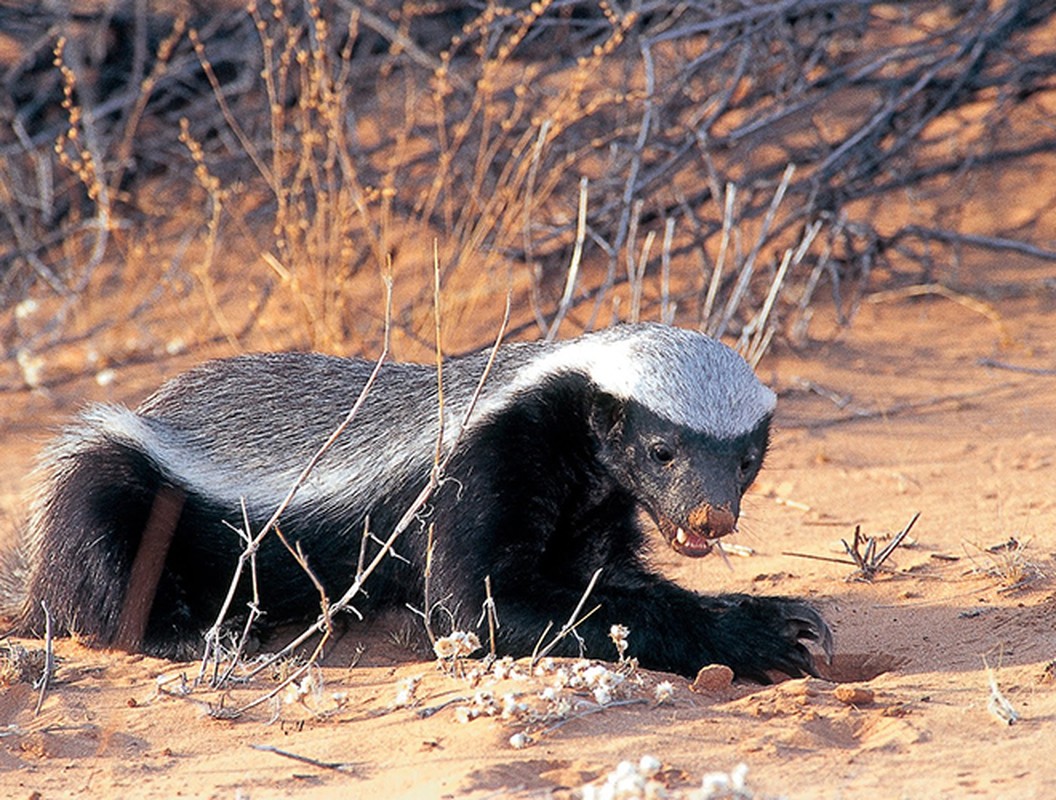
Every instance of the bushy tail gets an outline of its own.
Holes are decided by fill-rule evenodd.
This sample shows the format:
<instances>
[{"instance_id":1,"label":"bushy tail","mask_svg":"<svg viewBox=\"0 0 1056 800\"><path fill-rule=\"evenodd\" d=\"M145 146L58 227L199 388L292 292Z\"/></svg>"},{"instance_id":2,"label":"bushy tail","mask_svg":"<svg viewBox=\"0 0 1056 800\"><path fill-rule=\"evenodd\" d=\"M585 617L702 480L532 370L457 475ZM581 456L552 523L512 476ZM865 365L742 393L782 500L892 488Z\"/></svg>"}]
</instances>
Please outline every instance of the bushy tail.
<instances>
[{"instance_id":1,"label":"bushy tail","mask_svg":"<svg viewBox=\"0 0 1056 800\"><path fill-rule=\"evenodd\" d=\"M45 454L42 465L43 478L26 533L4 566L4 600L17 601L16 630L37 636L44 632L46 607L56 634L80 635L97 644L138 647L153 598L153 586L144 609L128 608L129 584L153 509L167 490L160 470L151 458L143 420L124 408L101 406L84 413ZM133 630L121 632L123 624L127 628L131 614Z\"/></svg>"}]
</instances>

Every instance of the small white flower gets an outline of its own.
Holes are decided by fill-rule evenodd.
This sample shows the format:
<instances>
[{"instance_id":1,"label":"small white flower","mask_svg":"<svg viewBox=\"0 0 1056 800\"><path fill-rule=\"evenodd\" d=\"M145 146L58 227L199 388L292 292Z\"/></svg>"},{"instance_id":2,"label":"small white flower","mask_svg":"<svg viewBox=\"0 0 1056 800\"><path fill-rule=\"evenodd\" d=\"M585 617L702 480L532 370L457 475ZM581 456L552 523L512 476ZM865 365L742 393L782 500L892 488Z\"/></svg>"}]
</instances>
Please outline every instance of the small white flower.
<instances>
[{"instance_id":1,"label":"small white flower","mask_svg":"<svg viewBox=\"0 0 1056 800\"><path fill-rule=\"evenodd\" d=\"M448 659L454 656L456 649L455 643L448 637L443 637L435 641L433 646L435 655L441 659Z\"/></svg>"},{"instance_id":2,"label":"small white flower","mask_svg":"<svg viewBox=\"0 0 1056 800\"><path fill-rule=\"evenodd\" d=\"M496 661L492 668L493 675L498 680L503 680L509 677L511 673L513 665L513 657L505 656Z\"/></svg>"},{"instance_id":3,"label":"small white flower","mask_svg":"<svg viewBox=\"0 0 1056 800\"><path fill-rule=\"evenodd\" d=\"M413 676L400 680L397 684L397 693L393 705L398 708L408 707L416 702L415 693L421 681L422 676Z\"/></svg>"},{"instance_id":4,"label":"small white flower","mask_svg":"<svg viewBox=\"0 0 1056 800\"><path fill-rule=\"evenodd\" d=\"M709 798L720 795L729 791L730 787L729 777L726 773L718 772L704 774L702 782L702 793L705 798Z\"/></svg>"},{"instance_id":5,"label":"small white flower","mask_svg":"<svg viewBox=\"0 0 1056 800\"><path fill-rule=\"evenodd\" d=\"M616 648L621 662L624 660L626 650L628 646L627 638L628 638L630 631L625 625L615 624L610 627L609 637L613 642Z\"/></svg>"},{"instance_id":6,"label":"small white flower","mask_svg":"<svg viewBox=\"0 0 1056 800\"><path fill-rule=\"evenodd\" d=\"M730 777L730 782L734 790L742 792L746 789L746 781L748 770L747 764L742 762L738 764L731 770Z\"/></svg>"},{"instance_id":7,"label":"small white flower","mask_svg":"<svg viewBox=\"0 0 1056 800\"><path fill-rule=\"evenodd\" d=\"M19 349L16 354L16 361L21 370L23 379L27 386L33 389L41 388L45 363L44 358L35 355L24 349Z\"/></svg>"},{"instance_id":8,"label":"small white flower","mask_svg":"<svg viewBox=\"0 0 1056 800\"><path fill-rule=\"evenodd\" d=\"M455 721L461 724L465 724L478 717L480 712L477 709L466 706L457 706L454 711L454 715Z\"/></svg>"},{"instance_id":9,"label":"small white flower","mask_svg":"<svg viewBox=\"0 0 1056 800\"><path fill-rule=\"evenodd\" d=\"M619 762L616 768L610 776L617 781L633 777L637 775L637 768L632 762L625 760L620 762Z\"/></svg>"},{"instance_id":10,"label":"small white flower","mask_svg":"<svg viewBox=\"0 0 1056 800\"><path fill-rule=\"evenodd\" d=\"M15 315L17 319L22 320L27 319L36 313L40 308L38 301L32 298L27 298L16 305L15 310Z\"/></svg>"},{"instance_id":11,"label":"small white flower","mask_svg":"<svg viewBox=\"0 0 1056 800\"><path fill-rule=\"evenodd\" d=\"M604 679L608 672L606 668L599 665L594 665L583 671L583 677L587 685L592 687L600 685L604 683Z\"/></svg>"},{"instance_id":12,"label":"small white flower","mask_svg":"<svg viewBox=\"0 0 1056 800\"><path fill-rule=\"evenodd\" d=\"M662 704L670 700L674 693L674 685L669 681L662 681L655 686L654 693L655 699L657 704Z\"/></svg>"},{"instance_id":13,"label":"small white flower","mask_svg":"<svg viewBox=\"0 0 1056 800\"><path fill-rule=\"evenodd\" d=\"M527 704L518 701L515 695L511 693L505 695L502 699L501 717L505 720L521 718L528 710Z\"/></svg>"},{"instance_id":14,"label":"small white flower","mask_svg":"<svg viewBox=\"0 0 1056 800\"><path fill-rule=\"evenodd\" d=\"M729 774L721 772L708 773L704 777L702 783L702 791L705 798L716 796L732 795L736 797L747 796L746 783L748 768L745 763L740 763L731 770Z\"/></svg>"},{"instance_id":15,"label":"small white flower","mask_svg":"<svg viewBox=\"0 0 1056 800\"><path fill-rule=\"evenodd\" d=\"M301 702L310 695L316 694L321 688L312 672L308 672L300 682L294 681L287 685L284 695L284 700L286 704Z\"/></svg>"},{"instance_id":16,"label":"small white flower","mask_svg":"<svg viewBox=\"0 0 1056 800\"><path fill-rule=\"evenodd\" d=\"M522 732L511 735L509 742L510 746L516 749L524 749L532 743L531 737Z\"/></svg>"},{"instance_id":17,"label":"small white flower","mask_svg":"<svg viewBox=\"0 0 1056 800\"><path fill-rule=\"evenodd\" d=\"M434 644L434 651L438 658L443 659L460 658L469 655L482 647L476 633L470 632L454 631L449 635L436 640Z\"/></svg>"},{"instance_id":18,"label":"small white flower","mask_svg":"<svg viewBox=\"0 0 1056 800\"><path fill-rule=\"evenodd\" d=\"M536 664L533 674L537 677L544 677L554 673L557 668L554 659L551 657L545 657Z\"/></svg>"},{"instance_id":19,"label":"small white flower","mask_svg":"<svg viewBox=\"0 0 1056 800\"><path fill-rule=\"evenodd\" d=\"M662 769L662 761L651 755L645 755L640 760L637 771L647 778L652 778Z\"/></svg>"}]
</instances>

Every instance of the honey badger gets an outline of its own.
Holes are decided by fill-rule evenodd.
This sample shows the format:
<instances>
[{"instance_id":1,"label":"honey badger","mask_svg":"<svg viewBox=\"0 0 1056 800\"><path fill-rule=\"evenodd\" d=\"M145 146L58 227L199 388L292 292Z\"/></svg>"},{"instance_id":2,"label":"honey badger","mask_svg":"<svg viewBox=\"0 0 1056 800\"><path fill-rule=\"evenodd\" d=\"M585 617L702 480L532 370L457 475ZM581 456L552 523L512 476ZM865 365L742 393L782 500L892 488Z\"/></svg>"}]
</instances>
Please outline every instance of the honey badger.
<instances>
[{"instance_id":1,"label":"honey badger","mask_svg":"<svg viewBox=\"0 0 1056 800\"><path fill-rule=\"evenodd\" d=\"M690 676L706 663L726 663L738 676L765 682L771 669L795 676L815 672L807 641L831 652L831 634L820 614L797 599L733 594L710 596L686 590L652 572L646 562L646 529L652 522L676 553L699 558L736 528L741 498L762 466L775 398L734 351L703 334L656 324L622 325L562 342L511 343L501 346L462 434L458 433L490 354L483 352L445 361L442 452L451 454L443 481L419 520L395 544L404 559L386 558L355 603L360 610L421 604L428 526L434 526L430 591L466 630L480 614L488 575L500 621L499 654L528 655L549 621L571 613L596 569L602 570L589 602L601 608L577 628L590 656L612 653L608 632L616 622L631 628L628 653L646 667ZM186 654L198 646L221 606L242 548L243 501L254 532L270 517L309 459L343 419L373 370L373 362L306 353L270 353L206 362L166 383L134 411L115 405L95 405L81 413L42 457L42 480L23 539L7 560L3 601L21 632L41 632L45 602L58 632L73 631L100 646L121 646L118 629L141 539L162 505L170 538L158 556L149 615L136 646L156 655ZM322 457L279 521L287 541L297 541L331 598L341 595L356 575L365 523L383 539L426 484L434 462L440 426L434 367L386 362L353 422ZM256 556L260 603L271 621L314 619L319 609L318 591L275 535L268 535ZM246 578L239 597L250 599Z\"/></svg>"}]
</instances>

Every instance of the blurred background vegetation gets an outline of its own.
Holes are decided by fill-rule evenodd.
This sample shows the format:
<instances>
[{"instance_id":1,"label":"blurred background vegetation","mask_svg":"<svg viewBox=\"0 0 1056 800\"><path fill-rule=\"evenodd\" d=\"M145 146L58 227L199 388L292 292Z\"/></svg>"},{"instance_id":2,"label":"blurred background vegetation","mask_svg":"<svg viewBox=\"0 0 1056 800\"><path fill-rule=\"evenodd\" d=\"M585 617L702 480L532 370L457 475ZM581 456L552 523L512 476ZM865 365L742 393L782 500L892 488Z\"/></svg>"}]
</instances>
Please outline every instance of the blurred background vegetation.
<instances>
[{"instance_id":1,"label":"blurred background vegetation","mask_svg":"<svg viewBox=\"0 0 1056 800\"><path fill-rule=\"evenodd\" d=\"M909 286L954 293L995 258L1035 267L1056 262L1052 155L1056 147L1056 2L929 0L892 3L840 0L475 3L322 0L121 2L0 2L0 334L9 385L45 385L58 350L79 342L76 358L56 372L93 370L186 352L201 355L283 347L376 354L384 326L384 275L394 280L393 336L398 357L418 357L431 351L434 259L442 280L446 350L454 353L490 342L510 294L513 337L563 336L629 318L674 320L720 335L757 361L773 344L795 348L810 341L812 315L822 307L845 325L866 292ZM1056 294L1052 279L1030 289ZM1023 291L994 283L987 291Z\"/></svg>"}]
</instances>

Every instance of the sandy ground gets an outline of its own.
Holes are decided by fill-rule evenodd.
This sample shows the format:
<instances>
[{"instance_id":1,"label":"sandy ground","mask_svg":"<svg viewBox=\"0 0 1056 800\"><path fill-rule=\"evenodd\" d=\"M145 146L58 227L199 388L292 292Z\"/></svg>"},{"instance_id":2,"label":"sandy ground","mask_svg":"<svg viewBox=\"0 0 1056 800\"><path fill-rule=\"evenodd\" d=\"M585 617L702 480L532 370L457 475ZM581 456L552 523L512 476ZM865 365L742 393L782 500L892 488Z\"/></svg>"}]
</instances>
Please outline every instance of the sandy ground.
<instances>
[{"instance_id":1,"label":"sandy ground","mask_svg":"<svg viewBox=\"0 0 1056 800\"><path fill-rule=\"evenodd\" d=\"M679 677L625 670L607 706L589 688L555 688L567 660L535 674L451 676L409 644L404 620L345 627L310 684L228 719L230 710L262 698L279 684L285 663L228 692L180 690L199 666L89 649L65 638L55 643L57 669L36 714L42 641L0 641L0 796L36 800L66 797L220 798L343 797L426 798L577 798L586 786L600 786L620 761L658 758L652 796L700 797L704 775L748 769L743 798L1046 798L1056 796L1056 333L1056 267L1005 254L956 249L960 264L935 264L929 279L957 290L943 294L886 293L866 298L851 328L837 331L820 297L809 343L796 353L783 346L763 361L759 374L781 393L776 431L766 467L746 502L736 543L752 549L750 556L687 561L658 546L655 560L676 580L699 591L799 595L814 601L834 627L837 652L823 679L695 687ZM136 403L166 378L223 347L166 348L207 328L203 309L185 315L167 300L151 308L163 333L144 335L148 321L126 318L130 301L154 295L162 256L128 250L129 267L91 303L71 311L79 338L47 350L47 390L24 389L25 366L0 362L0 546L22 525L34 456L55 427L89 399ZM978 234L1020 237L1050 251L1055 241L1050 153L1015 168L970 166L966 188L954 181L931 194L887 193L859 212L890 232L911 220ZM881 548L919 512L917 524L872 581L859 580L842 544L858 527ZM1055 95L1047 90L1015 128L1025 145L1050 130ZM231 273L227 310L245 315L244 254L229 242L222 272ZM995 693L1015 712L1014 724L994 713ZM404 280L397 288L418 296L428 284ZM464 337L479 343L494 334L471 327ZM96 382L94 373L112 365L114 382ZM419 677L416 690L399 704L398 694ZM363 325L377 327L378 302ZM455 308L485 305L456 297ZM479 292L474 275L460 291ZM502 719L508 693L517 705ZM571 713L547 718L563 702ZM273 310L275 328L291 325ZM451 328L473 321L451 317Z\"/></svg>"},{"instance_id":2,"label":"sandy ground","mask_svg":"<svg viewBox=\"0 0 1056 800\"><path fill-rule=\"evenodd\" d=\"M797 355L786 352L765 360L760 372L781 394L778 428L766 468L746 504L738 541L755 555L690 562L658 548L657 559L679 581L698 590L793 594L811 598L831 621L837 638L830 678L691 689L682 678L638 672L620 686L608 708L599 708L589 691L562 690L574 711L562 724L484 715L465 722L475 692L510 693L542 713L552 708L539 698L565 661L541 676L467 679L449 676L402 644L398 626L349 627L329 655L315 686L227 721L209 713L260 697L276 684L271 674L222 696L205 690L181 697L174 677L198 668L57 641L58 669L37 716L31 676L0 687L0 795L11 797L567 797L588 782L601 783L618 762L653 755L664 765L653 781L679 796L693 796L705 774L748 764L747 788L759 798L1048 797L1056 783L1056 673L1056 563L1056 302L1050 270L985 271L992 317L949 297L888 295L864 304L853 328L833 336L817 321L824 338ZM50 394L9 391L2 438L6 455L0 476L9 530L16 524L32 458L48 427L100 389L87 380ZM856 524L882 546L918 512L919 521L873 582L856 581L839 540L851 538ZM150 386L175 365L146 364L120 379ZM1009 725L991 711L993 684L1019 717ZM422 676L411 706L396 707L401 680ZM520 732L532 737L529 746L517 750L509 741ZM672 696L658 704L655 688L668 680ZM847 695L841 686L869 690Z\"/></svg>"}]
</instances>

